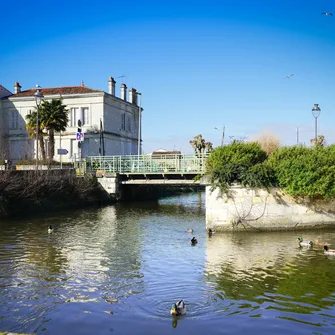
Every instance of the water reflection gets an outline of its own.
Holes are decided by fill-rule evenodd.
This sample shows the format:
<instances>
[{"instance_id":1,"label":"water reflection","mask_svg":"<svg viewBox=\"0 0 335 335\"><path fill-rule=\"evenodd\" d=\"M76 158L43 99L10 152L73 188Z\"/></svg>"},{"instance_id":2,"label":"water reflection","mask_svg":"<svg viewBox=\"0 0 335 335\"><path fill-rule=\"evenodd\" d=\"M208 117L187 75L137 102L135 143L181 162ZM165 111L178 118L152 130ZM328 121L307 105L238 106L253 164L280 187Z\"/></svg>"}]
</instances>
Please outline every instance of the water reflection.
<instances>
[{"instance_id":1,"label":"water reflection","mask_svg":"<svg viewBox=\"0 0 335 335\"><path fill-rule=\"evenodd\" d=\"M294 330L297 334L304 332L317 332L325 334L334 327L335 279L335 257L323 255L322 248L298 248L297 241L298 234L289 232L273 233L230 233L207 236L205 228L205 214L204 193L163 199L157 202L119 204L100 209L91 209L40 216L27 220L19 219L0 222L0 286L0 330L56 334L62 333L81 334L95 333L98 325L100 333L116 332L121 333L154 333L167 334L171 331L184 331L217 334L226 329L228 333L241 333L248 329L248 333L255 334L270 329L273 334ZM335 233L331 231L310 231L302 235L305 240L319 238L335 246ZM187 315L182 317L172 318L169 313L172 303L181 299L187 303ZM46 228L51 224L55 229L54 234L48 234ZM194 247L189 243L193 235L199 241ZM194 229L192 235L186 231L190 228Z\"/></svg>"},{"instance_id":2,"label":"water reflection","mask_svg":"<svg viewBox=\"0 0 335 335\"><path fill-rule=\"evenodd\" d=\"M251 317L262 317L270 315L287 320L292 320L317 326L321 326L325 324L333 325L335 321L333 314L335 301L334 297L335 257L328 257L323 254L322 248L302 248L297 246L295 233L290 232L270 233L235 233L213 236L209 238L206 249L207 259L206 267L207 279L210 283L215 284L216 290L216 304L220 307L223 301L230 301L234 303L220 310L228 314L247 314ZM323 232L324 238L335 243L335 233ZM311 315L317 315L322 316L322 323L319 318L311 319Z\"/></svg>"}]
</instances>

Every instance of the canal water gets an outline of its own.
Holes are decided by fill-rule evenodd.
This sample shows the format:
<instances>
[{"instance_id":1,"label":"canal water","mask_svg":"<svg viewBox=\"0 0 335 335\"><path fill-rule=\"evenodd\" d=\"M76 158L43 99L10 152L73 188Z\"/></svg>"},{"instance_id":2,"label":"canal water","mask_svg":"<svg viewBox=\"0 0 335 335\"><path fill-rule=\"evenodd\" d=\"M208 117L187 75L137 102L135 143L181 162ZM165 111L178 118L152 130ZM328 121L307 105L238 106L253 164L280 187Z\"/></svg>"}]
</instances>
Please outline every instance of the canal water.
<instances>
[{"instance_id":1,"label":"canal water","mask_svg":"<svg viewBox=\"0 0 335 335\"><path fill-rule=\"evenodd\" d=\"M298 248L297 237L302 236L305 240L316 239L327 241L335 248L335 231L329 230L299 232L261 233L253 232L217 234L208 237L205 228L205 193L199 193L173 197L151 202L117 204L108 207L72 211L13 220L0 220L0 331L46 334L243 334L335 334L335 256L325 256L321 248ZM175 318L169 315L171 304L183 298L187 306L187 315ZM190 242L194 235L199 242L193 247ZM47 233L49 224L55 228L52 234ZM193 234L186 231L190 228L194 229Z\"/></svg>"}]
</instances>

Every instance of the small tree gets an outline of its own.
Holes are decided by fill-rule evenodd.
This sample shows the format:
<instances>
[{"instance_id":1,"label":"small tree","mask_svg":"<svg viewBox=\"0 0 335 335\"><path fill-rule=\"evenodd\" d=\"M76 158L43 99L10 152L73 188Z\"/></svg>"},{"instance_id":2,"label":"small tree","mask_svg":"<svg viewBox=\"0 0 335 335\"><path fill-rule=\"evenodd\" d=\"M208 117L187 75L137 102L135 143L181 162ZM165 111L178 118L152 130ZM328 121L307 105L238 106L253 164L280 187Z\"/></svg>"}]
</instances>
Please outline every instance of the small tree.
<instances>
[{"instance_id":1,"label":"small tree","mask_svg":"<svg viewBox=\"0 0 335 335\"><path fill-rule=\"evenodd\" d=\"M50 102L45 100L41 103L40 111L41 129L46 129L49 136L48 157L50 161L53 160L54 154L54 149L55 141L54 136L55 132L65 131L69 120L68 113L66 106L62 104L62 99L52 99Z\"/></svg>"},{"instance_id":2,"label":"small tree","mask_svg":"<svg viewBox=\"0 0 335 335\"><path fill-rule=\"evenodd\" d=\"M43 135L41 129L41 125L40 120L38 126L38 130L36 128L37 124L37 110L36 110L31 113L27 115L26 114L27 125L26 123L26 128L28 132L28 136L32 138L36 138L36 131L38 131L39 146L40 150L41 150L42 158L43 162L46 158L46 155L44 141Z\"/></svg>"},{"instance_id":3,"label":"small tree","mask_svg":"<svg viewBox=\"0 0 335 335\"><path fill-rule=\"evenodd\" d=\"M43 99L41 106L39 107L38 124L38 128L39 146L41 150L42 158L44 161L46 158L46 156L44 140L44 136L49 135L48 157L51 162L54 155L54 146L55 142L54 137L55 132L65 131L68 121L68 111L65 105L63 105L61 99L52 99L50 102ZM30 114L26 115L27 123L26 128L28 131L28 135L33 138L36 137L37 109ZM47 133L43 133L42 129L47 131Z\"/></svg>"}]
</instances>

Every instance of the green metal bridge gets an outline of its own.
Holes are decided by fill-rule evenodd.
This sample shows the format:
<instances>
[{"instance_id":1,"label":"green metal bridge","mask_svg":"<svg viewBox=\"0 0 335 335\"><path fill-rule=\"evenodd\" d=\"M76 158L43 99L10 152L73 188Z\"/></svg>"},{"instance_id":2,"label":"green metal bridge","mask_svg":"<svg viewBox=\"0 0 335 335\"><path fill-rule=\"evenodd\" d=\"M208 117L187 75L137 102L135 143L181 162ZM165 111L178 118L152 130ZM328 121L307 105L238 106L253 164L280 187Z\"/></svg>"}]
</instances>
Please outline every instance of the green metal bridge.
<instances>
[{"instance_id":1,"label":"green metal bridge","mask_svg":"<svg viewBox=\"0 0 335 335\"><path fill-rule=\"evenodd\" d=\"M103 173L107 172L124 175L205 175L206 162L208 154L193 155L171 154L163 154L161 155L139 155L111 156L88 156L83 163L82 168L88 172Z\"/></svg>"}]
</instances>

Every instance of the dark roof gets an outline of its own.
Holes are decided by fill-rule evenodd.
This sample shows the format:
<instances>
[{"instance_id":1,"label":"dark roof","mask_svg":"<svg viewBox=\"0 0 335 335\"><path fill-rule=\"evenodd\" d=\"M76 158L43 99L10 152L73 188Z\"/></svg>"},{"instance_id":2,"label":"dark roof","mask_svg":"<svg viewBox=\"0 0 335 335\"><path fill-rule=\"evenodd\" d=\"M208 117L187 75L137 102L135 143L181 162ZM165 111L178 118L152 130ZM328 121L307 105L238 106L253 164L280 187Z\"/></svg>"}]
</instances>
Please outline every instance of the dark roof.
<instances>
[{"instance_id":1,"label":"dark roof","mask_svg":"<svg viewBox=\"0 0 335 335\"><path fill-rule=\"evenodd\" d=\"M181 154L181 151L155 151L150 154L152 155L176 155Z\"/></svg>"},{"instance_id":2,"label":"dark roof","mask_svg":"<svg viewBox=\"0 0 335 335\"><path fill-rule=\"evenodd\" d=\"M60 95L77 94L81 94L99 92L103 92L102 90L98 90L89 88L84 86L65 86L67 87L47 88L42 88L40 89L41 93L45 96L50 95ZM16 94L11 95L10 97L23 97L34 96L35 91L36 93L36 88L32 89L26 90L20 92Z\"/></svg>"}]
</instances>

